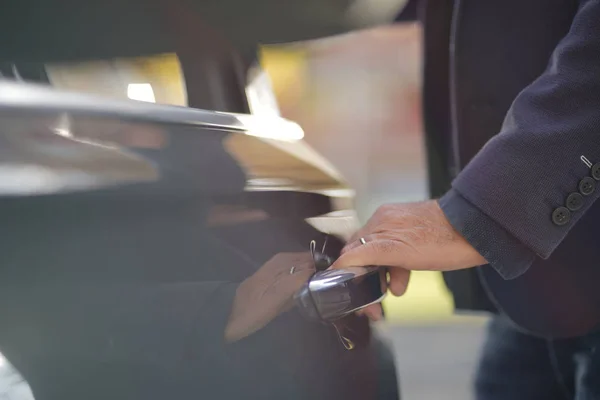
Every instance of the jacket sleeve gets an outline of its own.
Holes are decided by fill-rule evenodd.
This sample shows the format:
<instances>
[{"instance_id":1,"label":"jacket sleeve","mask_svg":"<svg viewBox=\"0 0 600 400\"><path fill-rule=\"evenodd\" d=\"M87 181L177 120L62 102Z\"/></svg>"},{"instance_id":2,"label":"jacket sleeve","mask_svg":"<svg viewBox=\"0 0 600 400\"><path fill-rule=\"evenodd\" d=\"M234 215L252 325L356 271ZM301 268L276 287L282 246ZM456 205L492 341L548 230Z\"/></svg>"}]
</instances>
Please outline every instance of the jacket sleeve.
<instances>
[{"instance_id":1,"label":"jacket sleeve","mask_svg":"<svg viewBox=\"0 0 600 400\"><path fill-rule=\"evenodd\" d=\"M452 224L490 263L506 279L514 278L525 272L536 257L548 258L577 222L600 196L600 188L583 187L582 180L587 177L588 184L593 171L580 159L583 155L594 165L600 162L600 28L600 0L582 0L569 32L555 49L545 72L517 96L507 114L500 133L490 140L453 182L453 188L440 201L440 205ZM567 210L567 197L576 191L582 193L583 205ZM596 166L598 175L600 180L600 166Z\"/></svg>"}]
</instances>

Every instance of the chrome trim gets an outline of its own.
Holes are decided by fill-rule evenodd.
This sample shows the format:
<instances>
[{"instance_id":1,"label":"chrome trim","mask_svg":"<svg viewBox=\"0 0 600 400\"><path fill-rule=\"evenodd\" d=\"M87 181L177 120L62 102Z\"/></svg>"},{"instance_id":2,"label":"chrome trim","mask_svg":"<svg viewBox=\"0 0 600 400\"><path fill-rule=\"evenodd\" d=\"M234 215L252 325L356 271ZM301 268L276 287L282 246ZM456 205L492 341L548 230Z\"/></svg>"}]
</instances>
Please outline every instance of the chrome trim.
<instances>
[{"instance_id":1,"label":"chrome trim","mask_svg":"<svg viewBox=\"0 0 600 400\"><path fill-rule=\"evenodd\" d=\"M339 285L357 277L365 275L378 269L378 267L351 267L346 269L333 269L320 272L309 281L309 289L314 292L325 290ZM347 276L351 276L350 280Z\"/></svg>"},{"instance_id":2,"label":"chrome trim","mask_svg":"<svg viewBox=\"0 0 600 400\"><path fill-rule=\"evenodd\" d=\"M387 294L387 291L386 291L377 299L372 302L359 307L354 310L355 311L357 311L365 308L369 306L374 304L381 303L385 298Z\"/></svg>"},{"instance_id":3,"label":"chrome trim","mask_svg":"<svg viewBox=\"0 0 600 400\"><path fill-rule=\"evenodd\" d=\"M106 117L117 118L121 120L188 125L244 133L254 136L290 141L302 139L304 134L300 126L293 122L279 117L268 117L212 111L175 106L163 105L131 100L115 100L77 93L56 90L50 87L27 83L18 83L0 80L0 111L32 111L42 113L60 113L81 114L93 117ZM277 132L274 136L266 131Z\"/></svg>"},{"instance_id":4,"label":"chrome trim","mask_svg":"<svg viewBox=\"0 0 600 400\"><path fill-rule=\"evenodd\" d=\"M350 314L352 314L358 311L375 304L381 303L385 298L387 294L387 292L385 292L377 299L372 302L345 312L340 314L341 315L337 318L340 319Z\"/></svg>"}]
</instances>

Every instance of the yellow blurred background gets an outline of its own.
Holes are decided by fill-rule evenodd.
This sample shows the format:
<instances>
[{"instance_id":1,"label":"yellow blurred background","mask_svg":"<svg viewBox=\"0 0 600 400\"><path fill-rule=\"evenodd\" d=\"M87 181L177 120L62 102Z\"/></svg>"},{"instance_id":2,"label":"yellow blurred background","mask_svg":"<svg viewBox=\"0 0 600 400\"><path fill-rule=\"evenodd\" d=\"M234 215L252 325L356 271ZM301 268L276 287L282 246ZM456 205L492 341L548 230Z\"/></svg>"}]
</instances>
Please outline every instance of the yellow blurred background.
<instances>
[{"instance_id":1,"label":"yellow blurred background","mask_svg":"<svg viewBox=\"0 0 600 400\"><path fill-rule=\"evenodd\" d=\"M427 198L427 179L420 106L420 31L418 25L406 24L356 32L338 37L290 45L261 47L259 57L261 66L268 74L282 115L300 124L305 132L305 141L337 169L356 192L355 206L363 223L379 205L388 202L413 201ZM151 101L168 104L187 105L183 75L176 54L166 54L147 58L100 61L78 64L47 66L52 82L61 88L110 96L127 97L127 85L133 82L149 86L153 92ZM440 274L435 272L419 272L412 275L407 293L399 299L389 295L383 304L391 322L422 323L426 321L439 321L452 315L453 303Z\"/></svg>"},{"instance_id":2,"label":"yellow blurred background","mask_svg":"<svg viewBox=\"0 0 600 400\"><path fill-rule=\"evenodd\" d=\"M397 85L400 89L390 97L388 92L366 89L371 98L364 100L389 101L394 101L400 107L420 101L420 97L413 94L420 89L420 78L419 73L420 59L419 44L420 36L417 26L407 26L384 32L360 32L337 40L332 45L310 44L262 47L259 61L270 77L283 116L299 122L305 130L307 142L319 151L326 154L320 140L315 139L315 130L319 129L320 122L335 130L335 124L321 117L324 102L344 102L344 93L324 93L322 86L323 80L314 64L328 62L339 76L346 76L346 84L369 84L368 79L379 79L378 84L390 87ZM384 302L387 318L392 322L413 323L436 322L451 317L453 312L453 302L439 272L418 272L412 274L407 294L399 298L388 295ZM397 46L396 57L404 55L401 63L414 65L411 69L405 66L397 71L384 69L394 68L394 63L387 67L385 62L361 68L351 61L361 60L374 54L365 54L360 45L366 46L383 37L382 54L390 54L385 46ZM372 204L368 204L366 213L363 212L363 221L378 204L387 201L394 201L393 197L382 200L381 196ZM385 113L395 113L395 109L381 107L373 110L382 120L387 117ZM369 184L356 188L359 196L361 191L369 191ZM403 79L396 79L393 73L404 74ZM331 160L341 170L342 174L346 172L343 167ZM342 144L339 150L348 148L348 144ZM370 110L362 107L358 109L366 113ZM402 152L399 145L396 152L399 156ZM420 119L420 103L416 107ZM369 197L370 193L361 193L363 197ZM395 201L404 201L404 195ZM374 176L367 176L366 181L371 180ZM359 52L352 58L351 52ZM326 130L325 135L334 133ZM424 179L425 175L421 174L419 178ZM419 123L415 130L421 129ZM406 140L409 144L415 141ZM344 40L349 44L344 46ZM384 141L383 146L389 145Z\"/></svg>"}]
</instances>

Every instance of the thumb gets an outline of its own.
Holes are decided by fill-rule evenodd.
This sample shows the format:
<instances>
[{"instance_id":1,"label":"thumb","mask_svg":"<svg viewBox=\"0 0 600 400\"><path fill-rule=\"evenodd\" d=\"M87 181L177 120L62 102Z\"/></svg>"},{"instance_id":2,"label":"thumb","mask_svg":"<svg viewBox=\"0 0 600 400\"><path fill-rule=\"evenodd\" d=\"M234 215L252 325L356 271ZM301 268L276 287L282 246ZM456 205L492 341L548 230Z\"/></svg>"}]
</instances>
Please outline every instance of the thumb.
<instances>
[{"instance_id":1,"label":"thumb","mask_svg":"<svg viewBox=\"0 0 600 400\"><path fill-rule=\"evenodd\" d=\"M402 266L403 256L403 248L393 241L389 240L374 240L353 248L344 253L333 263L332 268L338 269L352 267L375 266L386 266L395 267Z\"/></svg>"}]
</instances>

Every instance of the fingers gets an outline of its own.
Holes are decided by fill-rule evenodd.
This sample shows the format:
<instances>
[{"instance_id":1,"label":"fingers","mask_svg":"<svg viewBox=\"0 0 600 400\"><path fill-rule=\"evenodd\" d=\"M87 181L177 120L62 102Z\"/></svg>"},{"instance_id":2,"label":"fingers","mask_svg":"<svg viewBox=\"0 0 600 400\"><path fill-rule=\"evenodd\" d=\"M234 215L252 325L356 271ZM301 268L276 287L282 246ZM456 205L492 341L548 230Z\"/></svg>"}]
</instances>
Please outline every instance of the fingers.
<instances>
[{"instance_id":1,"label":"fingers","mask_svg":"<svg viewBox=\"0 0 600 400\"><path fill-rule=\"evenodd\" d=\"M365 238L365 245L360 242L348 245L348 251L341 255L334 263L331 268L345 268L361 266L386 266L389 274L389 290L396 296L402 296L406 291L409 284L410 271L402 267L406 261L408 252L404 247L402 243L398 243L387 239L379 239L375 236Z\"/></svg>"},{"instance_id":2,"label":"fingers","mask_svg":"<svg viewBox=\"0 0 600 400\"><path fill-rule=\"evenodd\" d=\"M370 240L364 244L354 245L346 252L341 255L333 264L331 268L344 268L360 266L382 266L399 267L403 266L409 253L401 241L399 242L385 238L379 239L376 237L369 237Z\"/></svg>"},{"instance_id":3,"label":"fingers","mask_svg":"<svg viewBox=\"0 0 600 400\"><path fill-rule=\"evenodd\" d=\"M372 230L367 226L365 226L351 236L351 237L347 242L344 248L342 249L341 254L349 251L358 246L362 245L361 238L363 238L367 242Z\"/></svg>"},{"instance_id":4,"label":"fingers","mask_svg":"<svg viewBox=\"0 0 600 400\"><path fill-rule=\"evenodd\" d=\"M381 304L373 304L366 307L361 310L362 314L366 316L372 321L378 321L382 319L383 317L383 312Z\"/></svg>"},{"instance_id":5,"label":"fingers","mask_svg":"<svg viewBox=\"0 0 600 400\"><path fill-rule=\"evenodd\" d=\"M388 287L392 294L396 296L401 296L407 291L410 275L410 271L402 268L397 267L395 268L389 268L388 271L390 275L390 281Z\"/></svg>"},{"instance_id":6,"label":"fingers","mask_svg":"<svg viewBox=\"0 0 600 400\"><path fill-rule=\"evenodd\" d=\"M379 269L380 273L380 280L382 294L387 292L389 287L388 282L388 268L384 267L383 267Z\"/></svg>"},{"instance_id":7,"label":"fingers","mask_svg":"<svg viewBox=\"0 0 600 400\"><path fill-rule=\"evenodd\" d=\"M353 237L352 239L348 241L344 248L342 249L341 254L344 254L354 249L359 246L363 245L363 244L360 240L360 238L365 238L362 236L358 236L355 238Z\"/></svg>"},{"instance_id":8,"label":"fingers","mask_svg":"<svg viewBox=\"0 0 600 400\"><path fill-rule=\"evenodd\" d=\"M388 270L390 275L389 290L396 296L402 296L406 291L409 283L410 271L400 268L392 268ZM372 304L358 311L357 314L367 316L372 321L380 321L383 317L383 311L381 303Z\"/></svg>"},{"instance_id":9,"label":"fingers","mask_svg":"<svg viewBox=\"0 0 600 400\"><path fill-rule=\"evenodd\" d=\"M343 249L342 248L342 253L343 253L361 244L359 239L367 234L362 232L364 228L363 228L352 235L347 242L347 243Z\"/></svg>"}]
</instances>

